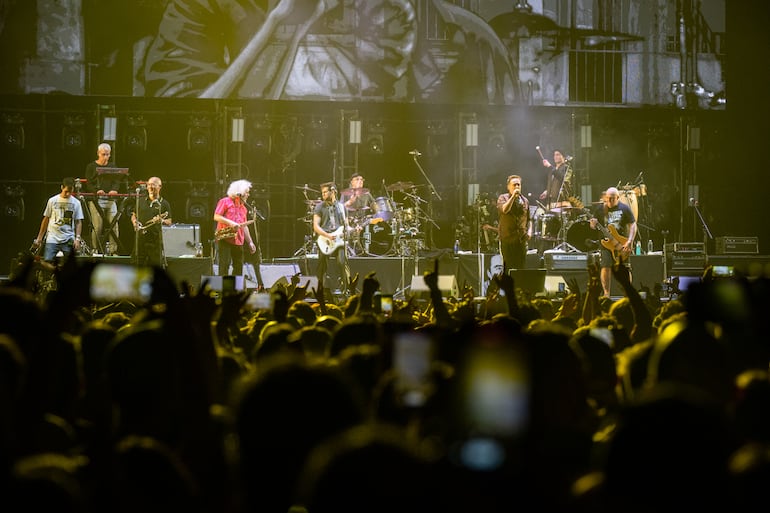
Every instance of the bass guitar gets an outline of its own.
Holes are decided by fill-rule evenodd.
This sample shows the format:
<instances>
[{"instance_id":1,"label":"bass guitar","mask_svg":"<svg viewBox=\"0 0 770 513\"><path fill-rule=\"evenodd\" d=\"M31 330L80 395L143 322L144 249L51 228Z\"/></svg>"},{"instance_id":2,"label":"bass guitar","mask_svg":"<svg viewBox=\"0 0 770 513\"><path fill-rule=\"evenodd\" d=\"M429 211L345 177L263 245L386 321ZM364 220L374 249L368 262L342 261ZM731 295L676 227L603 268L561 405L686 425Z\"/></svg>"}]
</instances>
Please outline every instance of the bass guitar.
<instances>
[{"instance_id":1,"label":"bass guitar","mask_svg":"<svg viewBox=\"0 0 770 513\"><path fill-rule=\"evenodd\" d=\"M611 252L614 260L624 262L628 259L629 254L626 254L622 251L623 247L627 242L628 238L621 235L613 225L605 227L597 221L596 224L597 227L604 237L600 242L602 246Z\"/></svg>"},{"instance_id":2,"label":"bass guitar","mask_svg":"<svg viewBox=\"0 0 770 513\"><path fill-rule=\"evenodd\" d=\"M235 226L229 226L220 229L215 232L215 240L219 240L234 237L240 228L254 223L256 220L251 220L241 223Z\"/></svg>"},{"instance_id":3,"label":"bass guitar","mask_svg":"<svg viewBox=\"0 0 770 513\"><path fill-rule=\"evenodd\" d=\"M343 237L344 227L340 226L330 234L334 236L334 239L319 235L317 239L317 244L320 251L327 256L331 254L339 248L344 246L345 242L345 238Z\"/></svg>"}]
</instances>

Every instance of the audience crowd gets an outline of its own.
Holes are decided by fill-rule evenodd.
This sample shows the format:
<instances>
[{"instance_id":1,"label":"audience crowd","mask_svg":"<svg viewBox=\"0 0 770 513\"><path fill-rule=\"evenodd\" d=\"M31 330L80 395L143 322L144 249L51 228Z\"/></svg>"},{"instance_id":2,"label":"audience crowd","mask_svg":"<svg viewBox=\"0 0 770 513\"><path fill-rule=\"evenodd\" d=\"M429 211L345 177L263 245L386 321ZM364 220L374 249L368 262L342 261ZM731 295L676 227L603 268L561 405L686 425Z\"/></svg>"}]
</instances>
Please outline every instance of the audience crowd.
<instances>
[{"instance_id":1,"label":"audience crowd","mask_svg":"<svg viewBox=\"0 0 770 513\"><path fill-rule=\"evenodd\" d=\"M22 263L0 290L0 496L4 511L298 513L467 511L488 513L518 511L613 512L749 511L764 502L765 483L770 482L770 280L765 276L714 277L710 268L683 293L660 298L660 290L635 289L625 267L612 268L625 293L622 299L603 298L599 269L591 266L586 284L570 279L568 294L559 300L527 296L508 275L496 275L482 303L467 286L458 298L441 297L438 265L423 276L430 296L398 300L389 316L377 309L379 285L375 274L350 280L352 295L344 300L299 285L299 277L271 291L269 306L253 302L249 292L219 292L177 284L161 269L155 269L150 298L95 301L89 286L95 263L65 259L52 269L30 259ZM39 275L53 272L55 285Z\"/></svg>"}]
</instances>

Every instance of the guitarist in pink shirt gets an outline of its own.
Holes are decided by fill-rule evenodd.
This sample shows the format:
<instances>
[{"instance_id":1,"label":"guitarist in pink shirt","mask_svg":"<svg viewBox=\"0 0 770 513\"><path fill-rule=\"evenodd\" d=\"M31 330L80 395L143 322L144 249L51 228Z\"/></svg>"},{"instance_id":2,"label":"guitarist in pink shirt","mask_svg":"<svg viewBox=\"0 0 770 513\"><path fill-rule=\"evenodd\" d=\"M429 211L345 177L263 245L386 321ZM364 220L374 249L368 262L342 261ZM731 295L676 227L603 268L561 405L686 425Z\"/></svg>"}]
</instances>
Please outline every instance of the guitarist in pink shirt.
<instances>
[{"instance_id":1,"label":"guitarist in pink shirt","mask_svg":"<svg viewBox=\"0 0 770 513\"><path fill-rule=\"evenodd\" d=\"M340 278L342 282L341 288L342 294L347 294L350 281L350 271L346 248L345 240L348 229L348 223L344 204L338 200L338 194L335 184L331 182L321 184L322 201L316 206L313 213L313 230L318 236L317 243L319 248L318 263L316 273L320 284L324 282L329 258L335 256L338 265Z\"/></svg>"},{"instance_id":2,"label":"guitarist in pink shirt","mask_svg":"<svg viewBox=\"0 0 770 513\"><path fill-rule=\"evenodd\" d=\"M630 255L636 234L637 227L636 220L630 207L619 201L619 192L617 188L609 187L603 195L603 205L599 206L593 213L594 217L589 220L591 228L602 231L600 267L601 267L600 279L605 297L609 297L611 289L612 267L615 262L626 264Z\"/></svg>"}]
</instances>

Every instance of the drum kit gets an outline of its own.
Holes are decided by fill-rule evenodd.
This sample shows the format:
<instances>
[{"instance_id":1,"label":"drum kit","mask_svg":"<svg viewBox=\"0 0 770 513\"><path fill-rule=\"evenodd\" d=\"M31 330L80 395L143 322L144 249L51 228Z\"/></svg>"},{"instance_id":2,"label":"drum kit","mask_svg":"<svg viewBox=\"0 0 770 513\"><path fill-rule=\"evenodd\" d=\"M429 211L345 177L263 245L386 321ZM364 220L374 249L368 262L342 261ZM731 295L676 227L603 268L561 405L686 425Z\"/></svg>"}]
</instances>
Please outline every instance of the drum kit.
<instances>
[{"instance_id":1,"label":"drum kit","mask_svg":"<svg viewBox=\"0 0 770 513\"><path fill-rule=\"evenodd\" d=\"M415 256L419 250L425 249L425 237L421 229L423 223L432 221L421 206L428 203L418 195L417 191L422 185L399 181L385 187L385 195L374 198L375 211L369 206L347 209L348 221L350 228L348 239L348 256ZM310 235L305 237L306 244L296 253L315 253L315 248L311 246L315 238L312 229L312 220L314 208L323 200L308 198L308 193L320 193L306 185L296 187L304 193L307 210L306 215L297 220L308 224ZM370 193L369 189L358 188L341 190L342 196L351 197Z\"/></svg>"},{"instance_id":2,"label":"drum kit","mask_svg":"<svg viewBox=\"0 0 770 513\"><path fill-rule=\"evenodd\" d=\"M589 252L598 249L599 241L602 237L601 232L590 227L589 221L591 214L581 206L572 205L568 202L563 202L556 204L551 204L547 210L541 205L531 207L532 211L531 216L533 220L533 238L536 242L540 253L544 250L560 250L570 252Z\"/></svg>"},{"instance_id":3,"label":"drum kit","mask_svg":"<svg viewBox=\"0 0 770 513\"><path fill-rule=\"evenodd\" d=\"M599 247L599 242L604 235L597 229L591 229L589 221L592 215L587 209L569 202L552 203L547 209L542 205L531 207L531 217L533 221L533 238L537 241L539 251L546 249L587 252L596 251ZM647 195L647 187L643 182L618 187L619 193L619 202L624 203L631 209L636 220L639 221L639 201ZM599 201L593 205L600 205L604 202Z\"/></svg>"}]
</instances>

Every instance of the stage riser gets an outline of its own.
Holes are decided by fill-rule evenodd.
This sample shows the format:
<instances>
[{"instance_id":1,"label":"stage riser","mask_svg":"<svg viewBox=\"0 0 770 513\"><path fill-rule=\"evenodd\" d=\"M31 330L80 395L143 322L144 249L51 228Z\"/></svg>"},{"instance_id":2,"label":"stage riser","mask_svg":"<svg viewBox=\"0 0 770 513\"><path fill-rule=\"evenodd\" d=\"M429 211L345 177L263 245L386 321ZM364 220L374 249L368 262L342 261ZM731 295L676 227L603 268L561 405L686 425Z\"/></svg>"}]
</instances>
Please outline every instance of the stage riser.
<instances>
[{"instance_id":1,"label":"stage riser","mask_svg":"<svg viewBox=\"0 0 770 513\"><path fill-rule=\"evenodd\" d=\"M425 271L434 269L433 259L422 258L417 260L417 273L414 258L382 257L350 258L351 272L359 275L359 290L365 276L374 270L383 293L393 293L411 285L413 275L422 275ZM474 254L454 256L450 254L444 254L439 257L439 275L455 275L459 287L470 286L479 294L482 279L485 279L491 254L478 255ZM652 290L656 284L662 283L667 276L699 276L702 270L684 271L667 270L664 275L663 257L659 255L631 255L632 279L635 287L647 286ZM168 271L174 281L179 285L184 281L197 286L200 282L200 276L212 275L212 263L209 257L197 258L168 258ZM262 264L260 269L266 286L270 286L282 277L286 277L288 282L295 271L304 276L315 276L317 259L286 259L274 264ZM722 255L712 255L708 257L708 264L732 266L740 272L755 274L763 270L766 274L770 273L770 256ZM577 278L581 291L585 292L588 276L587 270L554 270L547 272L547 288L557 288L559 280L565 282L572 278ZM129 263L130 257L106 257L102 260ZM329 274L336 283L336 263L330 260ZM622 292L613 279L612 296L623 296Z\"/></svg>"}]
</instances>

